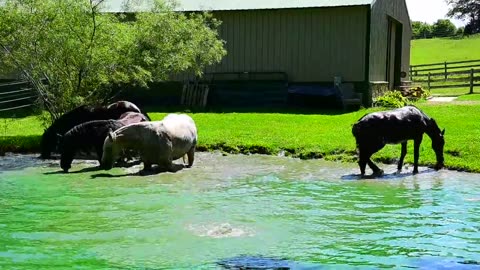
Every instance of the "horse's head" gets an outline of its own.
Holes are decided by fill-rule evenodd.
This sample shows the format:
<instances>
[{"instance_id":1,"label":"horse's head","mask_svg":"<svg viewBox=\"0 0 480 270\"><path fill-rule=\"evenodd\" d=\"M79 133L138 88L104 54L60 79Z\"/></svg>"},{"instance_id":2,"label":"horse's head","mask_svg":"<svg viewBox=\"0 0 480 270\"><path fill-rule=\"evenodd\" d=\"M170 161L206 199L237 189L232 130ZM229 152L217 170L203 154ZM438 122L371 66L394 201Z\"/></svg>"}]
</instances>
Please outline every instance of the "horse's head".
<instances>
[{"instance_id":1,"label":"horse's head","mask_svg":"<svg viewBox=\"0 0 480 270\"><path fill-rule=\"evenodd\" d=\"M66 174L71 167L71 166L73 159L74 156L72 151L63 151L61 154L60 166L63 170Z\"/></svg>"},{"instance_id":2,"label":"horse's head","mask_svg":"<svg viewBox=\"0 0 480 270\"><path fill-rule=\"evenodd\" d=\"M110 128L108 134L108 135L105 139L103 147L103 153L101 161L101 167L106 170L110 170L113 166L115 160L118 155L119 149L118 151L118 146L116 146L116 135Z\"/></svg>"},{"instance_id":3,"label":"horse's head","mask_svg":"<svg viewBox=\"0 0 480 270\"><path fill-rule=\"evenodd\" d=\"M427 129L427 133L431 139L432 141L432 147L435 152L437 161L436 165L433 167L437 170L438 170L444 167L444 157L443 153L445 142L444 138L445 130L446 129L440 130L440 129L434 119L432 118L429 122Z\"/></svg>"},{"instance_id":4,"label":"horse's head","mask_svg":"<svg viewBox=\"0 0 480 270\"><path fill-rule=\"evenodd\" d=\"M40 158L45 159L49 159L51 156L51 152L57 150L57 146L59 141L59 137L58 136L53 130L49 128L44 131L44 132L41 139L41 154Z\"/></svg>"}]
</instances>

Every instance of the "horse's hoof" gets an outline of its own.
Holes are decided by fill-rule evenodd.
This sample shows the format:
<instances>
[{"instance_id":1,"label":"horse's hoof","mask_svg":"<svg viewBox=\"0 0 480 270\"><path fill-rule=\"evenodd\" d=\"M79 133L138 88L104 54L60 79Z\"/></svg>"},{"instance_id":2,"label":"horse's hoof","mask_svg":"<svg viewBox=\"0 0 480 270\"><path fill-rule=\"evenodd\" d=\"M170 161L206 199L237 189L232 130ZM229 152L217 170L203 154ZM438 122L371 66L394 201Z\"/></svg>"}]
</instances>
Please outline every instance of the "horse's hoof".
<instances>
[{"instance_id":1,"label":"horse's hoof","mask_svg":"<svg viewBox=\"0 0 480 270\"><path fill-rule=\"evenodd\" d=\"M371 175L375 177L380 177L384 175L384 171L383 170L379 170L375 172Z\"/></svg>"},{"instance_id":2,"label":"horse's hoof","mask_svg":"<svg viewBox=\"0 0 480 270\"><path fill-rule=\"evenodd\" d=\"M445 166L442 164L436 164L434 167L434 168L436 171L440 170Z\"/></svg>"},{"instance_id":3,"label":"horse's hoof","mask_svg":"<svg viewBox=\"0 0 480 270\"><path fill-rule=\"evenodd\" d=\"M154 173L152 169L151 168L145 169L144 167L144 169L139 171L139 175L141 176L145 176L152 175Z\"/></svg>"}]
</instances>

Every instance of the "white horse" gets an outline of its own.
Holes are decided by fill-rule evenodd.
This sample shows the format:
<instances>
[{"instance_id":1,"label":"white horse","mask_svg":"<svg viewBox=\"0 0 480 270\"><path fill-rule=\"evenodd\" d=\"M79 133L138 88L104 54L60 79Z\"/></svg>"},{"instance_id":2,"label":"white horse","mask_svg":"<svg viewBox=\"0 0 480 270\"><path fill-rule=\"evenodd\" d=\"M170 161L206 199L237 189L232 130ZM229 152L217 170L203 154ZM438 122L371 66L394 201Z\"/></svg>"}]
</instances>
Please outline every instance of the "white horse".
<instances>
[{"instance_id":1,"label":"white horse","mask_svg":"<svg viewBox=\"0 0 480 270\"><path fill-rule=\"evenodd\" d=\"M153 163L168 171L175 171L172 161L184 157L186 154L188 158L188 167L193 166L195 149L197 142L197 131L196 126L193 120L190 116L183 114L169 114L161 121L143 122L131 124L123 127L115 131L110 131L104 142L102 160L102 165L104 169L111 169L121 150L124 149L131 149L140 153L141 160L144 164L144 170L151 170Z\"/></svg>"}]
</instances>

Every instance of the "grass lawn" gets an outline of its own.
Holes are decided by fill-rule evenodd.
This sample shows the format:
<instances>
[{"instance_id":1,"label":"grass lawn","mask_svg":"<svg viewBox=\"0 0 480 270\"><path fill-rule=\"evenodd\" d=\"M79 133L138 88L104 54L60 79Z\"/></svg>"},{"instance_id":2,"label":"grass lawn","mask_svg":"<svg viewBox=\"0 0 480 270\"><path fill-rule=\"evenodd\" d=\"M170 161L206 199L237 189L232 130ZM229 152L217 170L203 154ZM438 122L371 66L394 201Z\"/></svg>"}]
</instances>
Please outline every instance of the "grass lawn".
<instances>
[{"instance_id":1,"label":"grass lawn","mask_svg":"<svg viewBox=\"0 0 480 270\"><path fill-rule=\"evenodd\" d=\"M461 96L456 99L458 101L480 101L480 94L468 94L470 95L465 95Z\"/></svg>"},{"instance_id":2,"label":"grass lawn","mask_svg":"<svg viewBox=\"0 0 480 270\"><path fill-rule=\"evenodd\" d=\"M473 60L480 59L480 35L475 35L470 37L461 39L447 38L422 39L416 40L412 40L411 45L411 65L436 63L448 61L454 61Z\"/></svg>"},{"instance_id":3,"label":"grass lawn","mask_svg":"<svg viewBox=\"0 0 480 270\"><path fill-rule=\"evenodd\" d=\"M412 40L411 45L411 65L422 64L427 64L468 60L480 60L480 35L475 35L470 37L461 39L449 38L422 39L416 40ZM431 92L433 96L459 96L467 94L471 91L468 86L461 88L454 88L432 89ZM480 93L480 87L474 87L474 93ZM458 84L460 82L446 82L445 85ZM463 77L469 77L466 75L450 75L450 77L460 76ZM436 82L431 85L442 85L442 82ZM426 80L427 78L416 77L417 80ZM427 89L427 83L423 83L422 86ZM468 84L469 80L465 78L465 83ZM439 77L433 77L433 79L439 79Z\"/></svg>"},{"instance_id":4,"label":"grass lawn","mask_svg":"<svg viewBox=\"0 0 480 270\"><path fill-rule=\"evenodd\" d=\"M468 88L439 88L431 89L430 91L432 96L459 96L468 95L470 91L471 90L467 87ZM474 89L474 93L480 93L480 87L476 87L476 89ZM428 87L424 86L425 89L428 89L426 88Z\"/></svg>"},{"instance_id":5,"label":"grass lawn","mask_svg":"<svg viewBox=\"0 0 480 270\"><path fill-rule=\"evenodd\" d=\"M329 160L339 160L355 162L355 143L351 131L351 125L364 114L380 108L372 108L344 114L295 114L290 112L282 113L243 112L235 113L189 113L197 124L199 135L199 150L204 151L218 149L231 153L253 153L276 154L282 151L291 156L305 158L317 158L322 157ZM480 104L467 103L463 104L438 104L422 103L418 104L425 112L436 119L441 128L446 128L445 162L448 168L480 172L480 126L477 115L471 112L480 110ZM36 116L17 119L0 119L0 130L3 134L0 143L6 150L13 145L21 149L38 149L38 142L43 129ZM373 156L376 161L392 162L400 155L400 145L389 145ZM430 139L425 135L421 148L420 163L424 165L434 165L436 156L430 146ZM148 112L153 120L160 120L166 113L164 112ZM413 143L409 143L409 147L406 162L412 163L413 159Z\"/></svg>"}]
</instances>

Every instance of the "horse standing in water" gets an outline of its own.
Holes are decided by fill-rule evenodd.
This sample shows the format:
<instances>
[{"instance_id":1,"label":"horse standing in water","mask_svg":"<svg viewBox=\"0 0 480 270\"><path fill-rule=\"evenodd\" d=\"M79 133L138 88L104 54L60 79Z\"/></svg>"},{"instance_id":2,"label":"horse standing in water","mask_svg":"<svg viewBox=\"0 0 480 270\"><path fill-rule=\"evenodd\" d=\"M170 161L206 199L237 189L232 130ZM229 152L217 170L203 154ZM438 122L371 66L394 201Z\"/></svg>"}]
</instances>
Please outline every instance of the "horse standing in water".
<instances>
[{"instance_id":1,"label":"horse standing in water","mask_svg":"<svg viewBox=\"0 0 480 270\"><path fill-rule=\"evenodd\" d=\"M444 160L443 151L445 142L444 137L445 129L441 131L434 119L429 117L415 106L406 106L402 108L386 111L376 112L365 115L361 118L353 125L352 132L355 138L359 156L359 164L362 178L365 174L366 163L373 171L373 176L379 176L383 175L383 171L371 161L370 157L375 153L383 148L387 144L402 144L400 159L398 163L398 172L401 171L403 163L407 150L407 140L414 140L414 165L413 174L418 173L418 168L419 148L425 132L432 140L432 147L436 155L437 162L434 168L439 171L444 165Z\"/></svg>"},{"instance_id":2,"label":"horse standing in water","mask_svg":"<svg viewBox=\"0 0 480 270\"><path fill-rule=\"evenodd\" d=\"M49 127L44 132L41 139L41 158L46 159L51 157L51 152L55 151L59 143L58 139L58 135L62 136L72 128L78 125L89 121L98 120L107 120L111 119L116 120L120 118L124 113L129 112L143 113L148 121L150 120L147 114L142 112L135 104L127 101L118 101L107 106L95 107L83 105L72 110L64 114L59 118Z\"/></svg>"}]
</instances>

